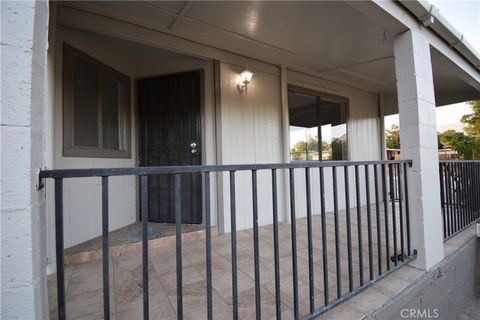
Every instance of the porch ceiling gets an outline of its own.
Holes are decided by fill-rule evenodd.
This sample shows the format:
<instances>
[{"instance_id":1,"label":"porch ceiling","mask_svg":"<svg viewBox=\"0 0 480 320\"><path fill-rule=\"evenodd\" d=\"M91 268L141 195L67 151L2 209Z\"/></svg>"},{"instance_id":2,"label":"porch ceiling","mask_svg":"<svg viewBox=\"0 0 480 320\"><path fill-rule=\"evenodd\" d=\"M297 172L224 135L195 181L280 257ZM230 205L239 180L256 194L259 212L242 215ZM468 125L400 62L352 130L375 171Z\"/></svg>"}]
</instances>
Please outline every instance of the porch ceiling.
<instances>
[{"instance_id":1,"label":"porch ceiling","mask_svg":"<svg viewBox=\"0 0 480 320\"><path fill-rule=\"evenodd\" d=\"M203 1L195 2L185 1L163 2L144 1L140 2L107 2L64 2L63 6L146 27L206 45L275 64L282 64L291 69L317 75L325 79L343 83L374 92L392 93L396 91L393 51L393 37L408 29L392 17L373 19L365 14L365 8L355 3L326 1L309 2L233 1L211 2ZM456 75L452 75L450 66L445 70L443 61L435 71L435 83L441 91L469 93L460 96L471 96L472 91L477 91ZM454 100L458 101L459 95L455 98L441 99L447 101Z\"/></svg>"},{"instance_id":2,"label":"porch ceiling","mask_svg":"<svg viewBox=\"0 0 480 320\"><path fill-rule=\"evenodd\" d=\"M480 99L480 84L474 82L455 64L434 48L431 48L431 55L436 103L439 106L476 99Z\"/></svg>"}]
</instances>

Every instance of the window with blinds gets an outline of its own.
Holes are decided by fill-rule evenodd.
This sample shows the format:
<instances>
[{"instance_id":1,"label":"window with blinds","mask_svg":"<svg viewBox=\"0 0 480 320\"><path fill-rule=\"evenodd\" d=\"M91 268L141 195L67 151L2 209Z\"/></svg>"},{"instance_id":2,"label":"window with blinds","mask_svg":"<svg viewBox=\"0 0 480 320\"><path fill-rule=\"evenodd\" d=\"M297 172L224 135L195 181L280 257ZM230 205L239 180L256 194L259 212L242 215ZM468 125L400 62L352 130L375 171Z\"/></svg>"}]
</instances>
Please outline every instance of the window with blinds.
<instances>
[{"instance_id":1,"label":"window with blinds","mask_svg":"<svg viewBox=\"0 0 480 320\"><path fill-rule=\"evenodd\" d=\"M64 113L63 138L63 155L74 157L130 158L130 81L129 77L65 44L63 59L63 109Z\"/></svg>"}]
</instances>

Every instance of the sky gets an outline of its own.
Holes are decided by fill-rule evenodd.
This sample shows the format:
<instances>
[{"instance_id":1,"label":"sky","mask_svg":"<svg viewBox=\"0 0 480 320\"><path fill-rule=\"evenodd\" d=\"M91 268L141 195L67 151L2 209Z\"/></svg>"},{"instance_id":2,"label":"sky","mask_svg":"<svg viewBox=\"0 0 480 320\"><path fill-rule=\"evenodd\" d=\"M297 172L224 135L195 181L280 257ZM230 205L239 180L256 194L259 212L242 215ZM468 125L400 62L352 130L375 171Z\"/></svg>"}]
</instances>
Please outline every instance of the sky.
<instances>
[{"instance_id":1,"label":"sky","mask_svg":"<svg viewBox=\"0 0 480 320\"><path fill-rule=\"evenodd\" d=\"M463 1L457 0L427 0L439 9L441 14L454 26L475 49L478 52L480 52L480 0ZM470 113L471 109L466 103L461 103L437 108L437 123L438 131L441 132L452 129L459 131L463 129L460 119L464 114ZM398 124L398 115L394 115L385 117L385 127L388 128L393 124Z\"/></svg>"}]
</instances>

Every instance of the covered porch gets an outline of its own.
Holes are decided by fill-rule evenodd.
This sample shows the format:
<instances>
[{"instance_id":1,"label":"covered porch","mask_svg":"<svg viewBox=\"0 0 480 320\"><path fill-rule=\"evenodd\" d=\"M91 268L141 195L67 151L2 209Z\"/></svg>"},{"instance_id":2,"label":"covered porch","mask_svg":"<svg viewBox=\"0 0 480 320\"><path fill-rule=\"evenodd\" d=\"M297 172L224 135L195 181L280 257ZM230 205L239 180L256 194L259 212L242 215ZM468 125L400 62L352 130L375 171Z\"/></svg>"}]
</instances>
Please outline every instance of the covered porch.
<instances>
[{"instance_id":1,"label":"covered porch","mask_svg":"<svg viewBox=\"0 0 480 320\"><path fill-rule=\"evenodd\" d=\"M427 270L443 258L442 218L435 132L435 106L477 98L480 82L468 63L458 59L454 50L422 30L411 16L400 22L398 16L383 13L381 4L344 2L223 2L219 3L165 2L67 2L52 7L51 45L49 53L51 95L48 110L47 169L41 173L46 180L48 227L48 269L65 280L65 287L49 280L51 317L133 318L143 314L155 318L242 318L312 318L332 309L413 259L416 267ZM385 161L383 116L400 112L402 148L402 161ZM160 218L170 223L171 236L162 246L148 240L148 222ZM113 231L141 226L140 238L124 252L115 250ZM85 61L101 84L77 100L72 92L77 79L86 82ZM95 250L80 264L67 264L67 252L92 245ZM93 99L92 115L98 115L97 123L76 111L89 99ZM255 73L244 91L238 89L240 73L246 69ZM200 234L191 241L182 232L182 224ZM108 91L112 77L117 84L111 97L102 94ZM365 315L360 306L352 309L354 314ZM110 101L114 109L104 112Z\"/></svg>"}]
</instances>

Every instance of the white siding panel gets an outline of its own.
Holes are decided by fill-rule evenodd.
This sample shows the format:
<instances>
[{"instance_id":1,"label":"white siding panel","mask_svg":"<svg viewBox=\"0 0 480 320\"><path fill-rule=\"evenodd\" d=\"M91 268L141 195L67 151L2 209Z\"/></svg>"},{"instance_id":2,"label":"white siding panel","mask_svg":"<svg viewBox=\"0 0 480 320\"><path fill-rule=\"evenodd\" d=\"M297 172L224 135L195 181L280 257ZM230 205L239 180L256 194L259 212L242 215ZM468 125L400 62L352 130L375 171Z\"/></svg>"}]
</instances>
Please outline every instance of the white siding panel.
<instances>
[{"instance_id":1,"label":"white siding panel","mask_svg":"<svg viewBox=\"0 0 480 320\"><path fill-rule=\"evenodd\" d=\"M348 137L350 160L377 160L381 159L381 148L380 125L380 121L378 113L378 102L356 96L351 96L349 106Z\"/></svg>"},{"instance_id":2,"label":"white siding panel","mask_svg":"<svg viewBox=\"0 0 480 320\"><path fill-rule=\"evenodd\" d=\"M280 86L280 80L278 76L255 71L252 82L248 86L247 92L241 94L236 87L238 76L243 68L221 62L220 66L221 96L221 118L216 120L220 122L221 132L216 133L222 135L221 158L222 164L273 163L282 161L282 153L283 149ZM251 176L250 172L237 172L236 177L236 189L237 229L244 229L252 226L252 201ZM259 220L260 225L272 223L271 178L270 172L258 172L258 197ZM223 174L223 196L224 232L230 232L230 214L229 181L228 174ZM283 181L283 175L279 171L278 175L279 187L279 215L284 216L280 186Z\"/></svg>"}]
</instances>

